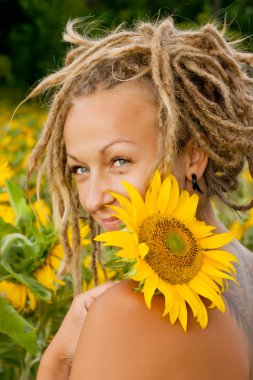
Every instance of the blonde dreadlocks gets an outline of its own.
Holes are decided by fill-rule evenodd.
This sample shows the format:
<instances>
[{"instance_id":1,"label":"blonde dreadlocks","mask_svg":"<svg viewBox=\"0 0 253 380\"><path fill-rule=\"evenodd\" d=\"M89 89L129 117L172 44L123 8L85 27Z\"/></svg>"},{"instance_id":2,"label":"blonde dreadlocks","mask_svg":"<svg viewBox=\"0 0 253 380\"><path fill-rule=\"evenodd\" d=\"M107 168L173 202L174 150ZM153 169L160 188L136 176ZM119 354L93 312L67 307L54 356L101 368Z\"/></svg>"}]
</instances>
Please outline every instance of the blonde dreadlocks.
<instances>
[{"instance_id":1,"label":"blonde dreadlocks","mask_svg":"<svg viewBox=\"0 0 253 380\"><path fill-rule=\"evenodd\" d=\"M226 192L236 189L238 185L238 176L247 159L250 172L253 178L253 99L252 92L253 80L249 75L253 62L253 55L238 51L233 43L227 42L223 34L211 23L198 30L181 31L174 26L171 17L157 23L139 23L133 31L119 29L100 39L91 39L81 35L74 29L75 21L69 22L64 35L64 40L76 46L68 52L64 66L58 71L44 79L28 96L29 99L54 87L54 94L48 117L41 136L30 157L28 167L27 182L37 168L42 172L46 168L51 191L54 214L65 252L65 259L62 271L71 264L74 281L75 293L81 292L80 261L80 240L78 218L78 201L71 184L71 175L67 164L63 133L66 116L75 97L89 95L98 88L108 89L126 81L141 81L151 87L159 105L158 118L158 126L161 137L161 155L158 165L161 172L166 175L173 156L181 151L191 137L208 154L209 159L205 174L208 196L218 196L224 203L237 210L247 210L253 206L253 201L246 205L241 206L233 204L224 196ZM68 239L67 230L70 224L73 230L73 240L71 245ZM90 222L92 232L95 230L94 223Z\"/></svg>"}]
</instances>

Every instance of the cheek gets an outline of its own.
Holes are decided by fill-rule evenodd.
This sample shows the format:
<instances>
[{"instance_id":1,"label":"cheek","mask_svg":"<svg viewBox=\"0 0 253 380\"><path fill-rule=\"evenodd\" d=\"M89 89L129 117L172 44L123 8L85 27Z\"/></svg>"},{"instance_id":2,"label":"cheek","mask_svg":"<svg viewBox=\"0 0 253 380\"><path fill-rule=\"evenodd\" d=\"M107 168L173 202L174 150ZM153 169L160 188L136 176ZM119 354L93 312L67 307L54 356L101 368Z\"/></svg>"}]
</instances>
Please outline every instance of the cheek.
<instances>
[{"instance_id":1,"label":"cheek","mask_svg":"<svg viewBox=\"0 0 253 380\"><path fill-rule=\"evenodd\" d=\"M87 197L86 189L84 185L80 183L77 182L76 184L76 188L80 204L81 204L82 208L86 209L85 205L85 201Z\"/></svg>"}]
</instances>

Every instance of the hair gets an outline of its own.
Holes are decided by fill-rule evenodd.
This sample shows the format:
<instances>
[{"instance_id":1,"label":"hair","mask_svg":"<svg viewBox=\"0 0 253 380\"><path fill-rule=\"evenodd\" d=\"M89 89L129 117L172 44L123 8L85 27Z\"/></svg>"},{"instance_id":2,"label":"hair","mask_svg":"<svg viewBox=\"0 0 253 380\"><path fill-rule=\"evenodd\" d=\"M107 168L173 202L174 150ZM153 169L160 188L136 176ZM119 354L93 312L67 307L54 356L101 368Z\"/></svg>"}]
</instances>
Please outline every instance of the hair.
<instances>
[{"instance_id":1,"label":"hair","mask_svg":"<svg viewBox=\"0 0 253 380\"><path fill-rule=\"evenodd\" d=\"M174 26L172 18L169 17L156 23L140 22L131 30L118 29L101 38L93 38L77 33L75 21L68 22L64 36L64 40L74 45L66 56L65 63L62 68L47 77L33 89L26 99L34 97L50 89L54 89L50 109L42 134L33 150L28 163L27 184L34 172L38 169L40 174L46 170L52 198L54 216L65 252L65 256L61 272L71 265L74 281L75 293L81 291L80 260L79 201L71 182L71 174L67 164L63 130L67 114L75 97L88 95L99 89L109 89L124 82L142 83L151 87L158 104L158 125L161 144L157 166L164 177L168 173L173 157L182 151L189 139L193 139L209 156L208 164L204 174L208 197L217 196L228 206L237 210L249 210L253 205L253 201L246 205L235 205L226 197L226 193L236 189L239 183L238 176L247 160L252 178L253 176L253 80L250 76L250 71L253 66L253 54L247 53L236 48L236 43L227 41L224 28L220 32L214 24L208 24L196 30L180 30ZM73 231L73 242L69 242L67 232L69 224ZM94 223L90 221L91 231L95 231Z\"/></svg>"}]
</instances>

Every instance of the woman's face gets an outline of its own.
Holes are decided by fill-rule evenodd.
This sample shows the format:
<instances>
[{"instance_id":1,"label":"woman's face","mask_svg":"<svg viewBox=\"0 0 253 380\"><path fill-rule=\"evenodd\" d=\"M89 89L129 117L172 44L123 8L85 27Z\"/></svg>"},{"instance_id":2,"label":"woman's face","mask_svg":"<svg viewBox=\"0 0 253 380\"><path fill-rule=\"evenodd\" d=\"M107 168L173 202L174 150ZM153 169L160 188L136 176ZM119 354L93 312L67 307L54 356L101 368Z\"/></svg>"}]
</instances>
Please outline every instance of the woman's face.
<instances>
[{"instance_id":1,"label":"woman's face","mask_svg":"<svg viewBox=\"0 0 253 380\"><path fill-rule=\"evenodd\" d=\"M158 133L156 122L157 106L152 97L143 86L138 87L128 84L122 84L112 89L99 91L89 96L76 98L73 105L68 114L64 130L64 136L66 147L68 164L75 176L80 202L83 208L106 230L116 230L121 222L112 216L113 211L104 205L117 205L117 200L106 191L111 191L127 195L121 180L126 180L137 188L141 195L146 194L145 181L148 173L157 158Z\"/></svg>"}]
</instances>

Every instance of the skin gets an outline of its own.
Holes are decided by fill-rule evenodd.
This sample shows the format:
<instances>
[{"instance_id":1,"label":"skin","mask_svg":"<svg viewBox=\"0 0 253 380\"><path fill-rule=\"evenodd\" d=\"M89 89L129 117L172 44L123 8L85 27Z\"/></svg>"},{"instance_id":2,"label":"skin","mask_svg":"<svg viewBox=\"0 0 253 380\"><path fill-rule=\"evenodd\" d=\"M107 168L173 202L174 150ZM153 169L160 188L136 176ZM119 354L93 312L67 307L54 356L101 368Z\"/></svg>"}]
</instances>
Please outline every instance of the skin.
<instances>
[{"instance_id":1,"label":"skin","mask_svg":"<svg viewBox=\"0 0 253 380\"><path fill-rule=\"evenodd\" d=\"M67 148L68 164L76 176L77 188L81 205L99 224L104 225L103 220L112 216L112 211L104 205L116 205L114 197L106 191L110 190L125 195L127 195L121 180L126 180L132 183L144 196L146 175L157 156L157 130L155 120L155 104L147 97L143 98L139 92L127 91L123 93L116 88L115 90L103 91L92 96L75 99L74 103L67 117L64 133ZM115 230L114 224L103 226ZM147 107L144 113L142 107ZM140 123L143 127L139 128ZM83 118L85 113L85 121Z\"/></svg>"},{"instance_id":2,"label":"skin","mask_svg":"<svg viewBox=\"0 0 253 380\"><path fill-rule=\"evenodd\" d=\"M163 379L184 380L188 379L209 380L253 380L252 364L253 353L252 344L253 338L252 303L253 286L250 271L253 266L253 260L248 251L237 242L233 241L225 249L235 254L240 262L237 275L241 286L231 285L225 295L225 301L228 305L224 314L214 309L209 310L209 323L206 329L202 331L189 311L188 334L184 333L178 322L172 327L167 318L161 318L164 307L163 295L154 297L151 310L146 309L143 299L143 295L134 291L136 283L130 280L121 282L109 289L101 288L86 309L85 317L80 318L74 337L66 336L66 331L71 331L76 324L75 314L77 309L80 316L86 294L79 296L79 306L73 305L55 338L44 355L39 373L42 378L47 373L47 379L96 380L126 380L130 379L139 380ZM146 188L146 176L158 156L158 135L156 119L157 106L154 100L141 86L122 84L112 89L99 91L89 96L76 98L66 120L64 135L69 165L75 174L77 188L81 205L100 224L106 229L112 230L118 227L117 220L112 219L112 211L104 205L117 205L116 199L105 191L109 190L126 196L122 183L123 179L131 183L144 195ZM205 191L205 184L202 177L208 161L207 155L190 140L185 149L173 162L173 171L177 178L181 187L192 193L191 174L196 173L201 188ZM216 218L208 199L203 195L200 200L197 218L217 227L216 232L222 232L226 229ZM64 372L65 347L72 342L72 351L68 352L69 370ZM46 371L46 367L51 368L52 378Z\"/></svg>"}]
</instances>

